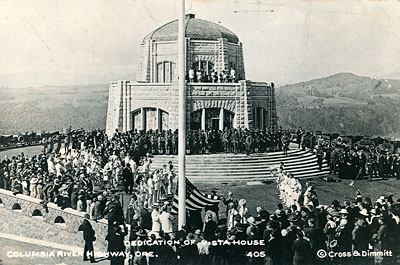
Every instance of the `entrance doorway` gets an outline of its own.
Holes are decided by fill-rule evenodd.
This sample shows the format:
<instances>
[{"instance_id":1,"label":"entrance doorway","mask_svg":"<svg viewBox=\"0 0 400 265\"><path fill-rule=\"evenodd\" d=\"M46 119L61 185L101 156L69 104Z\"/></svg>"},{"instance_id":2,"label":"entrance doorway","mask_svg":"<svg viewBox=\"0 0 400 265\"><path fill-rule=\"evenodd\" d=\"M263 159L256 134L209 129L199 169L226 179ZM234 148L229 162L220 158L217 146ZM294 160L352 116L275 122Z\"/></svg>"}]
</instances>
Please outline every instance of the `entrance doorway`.
<instances>
[{"instance_id":1,"label":"entrance doorway","mask_svg":"<svg viewBox=\"0 0 400 265\"><path fill-rule=\"evenodd\" d=\"M224 130L225 128L229 129L234 127L234 113L230 111L225 109L215 108L205 108L207 109L202 109L191 113L190 127L192 130L196 130L200 129L205 130L213 129L220 130Z\"/></svg>"},{"instance_id":2,"label":"entrance doorway","mask_svg":"<svg viewBox=\"0 0 400 265\"><path fill-rule=\"evenodd\" d=\"M218 130L219 128L219 118L211 118L211 129L213 129Z\"/></svg>"}]
</instances>

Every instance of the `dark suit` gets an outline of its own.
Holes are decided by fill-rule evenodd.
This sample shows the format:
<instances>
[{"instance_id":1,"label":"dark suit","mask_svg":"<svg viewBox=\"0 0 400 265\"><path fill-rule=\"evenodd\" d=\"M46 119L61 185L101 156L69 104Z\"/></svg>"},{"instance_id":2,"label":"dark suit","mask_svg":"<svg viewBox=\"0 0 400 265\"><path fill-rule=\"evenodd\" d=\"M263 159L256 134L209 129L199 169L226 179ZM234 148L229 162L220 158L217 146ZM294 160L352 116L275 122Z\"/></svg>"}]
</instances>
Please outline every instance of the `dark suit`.
<instances>
[{"instance_id":1,"label":"dark suit","mask_svg":"<svg viewBox=\"0 0 400 265\"><path fill-rule=\"evenodd\" d=\"M84 219L83 223L80 225L78 231L82 231L83 233L83 238L85 242L83 257L83 260L86 261L88 260L88 256L89 254L90 262L94 263L94 256L93 241L95 241L95 232L92 227L90 223L87 219Z\"/></svg>"},{"instance_id":2,"label":"dark suit","mask_svg":"<svg viewBox=\"0 0 400 265\"><path fill-rule=\"evenodd\" d=\"M310 245L308 241L302 238L298 238L298 239L294 241L293 245L294 255L293 261L293 265L305 265L310 264L310 258L312 255L312 253Z\"/></svg>"}]
</instances>

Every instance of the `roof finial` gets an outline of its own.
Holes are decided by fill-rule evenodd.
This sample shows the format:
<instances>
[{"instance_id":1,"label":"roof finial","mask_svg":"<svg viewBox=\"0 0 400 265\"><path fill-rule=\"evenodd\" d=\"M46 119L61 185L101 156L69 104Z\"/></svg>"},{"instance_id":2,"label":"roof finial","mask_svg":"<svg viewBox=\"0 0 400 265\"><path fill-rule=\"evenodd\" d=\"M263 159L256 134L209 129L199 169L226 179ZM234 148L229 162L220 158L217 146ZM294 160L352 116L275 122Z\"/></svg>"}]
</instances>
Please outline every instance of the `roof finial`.
<instances>
[{"instance_id":1,"label":"roof finial","mask_svg":"<svg viewBox=\"0 0 400 265\"><path fill-rule=\"evenodd\" d=\"M192 8L192 3L191 3L187 12L187 13L192 14L194 14L194 12Z\"/></svg>"}]
</instances>

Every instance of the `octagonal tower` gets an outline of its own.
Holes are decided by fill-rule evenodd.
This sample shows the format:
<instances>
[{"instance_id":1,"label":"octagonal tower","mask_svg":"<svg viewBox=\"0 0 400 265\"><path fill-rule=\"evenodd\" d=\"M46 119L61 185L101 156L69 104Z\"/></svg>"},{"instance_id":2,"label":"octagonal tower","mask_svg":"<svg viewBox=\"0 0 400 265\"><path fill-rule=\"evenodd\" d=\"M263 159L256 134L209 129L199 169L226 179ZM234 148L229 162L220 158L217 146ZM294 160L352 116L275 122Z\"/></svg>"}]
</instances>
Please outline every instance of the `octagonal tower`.
<instances>
[{"instance_id":1,"label":"octagonal tower","mask_svg":"<svg viewBox=\"0 0 400 265\"><path fill-rule=\"evenodd\" d=\"M218 24L208 21L198 19L190 13L185 20L186 56L186 120L188 129L213 129L222 130L232 128L255 128L264 129L277 127L277 123L275 99L275 90L273 83L259 82L253 82L245 79L245 71L242 44L234 33ZM106 132L110 137L116 129L120 131L141 130L175 130L178 126L178 100L177 68L178 56L178 21L174 20L154 30L145 36L140 46L139 62L136 82L122 80L110 83L106 127Z\"/></svg>"}]
</instances>

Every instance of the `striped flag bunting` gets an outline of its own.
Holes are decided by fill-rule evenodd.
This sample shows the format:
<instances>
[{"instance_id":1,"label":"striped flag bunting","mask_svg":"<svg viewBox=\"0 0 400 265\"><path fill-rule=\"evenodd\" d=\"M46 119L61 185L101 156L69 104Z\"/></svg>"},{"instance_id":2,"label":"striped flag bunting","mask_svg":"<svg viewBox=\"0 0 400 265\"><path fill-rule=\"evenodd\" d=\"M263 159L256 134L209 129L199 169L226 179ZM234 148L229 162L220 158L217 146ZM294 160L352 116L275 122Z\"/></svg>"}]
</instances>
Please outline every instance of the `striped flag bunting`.
<instances>
[{"instance_id":1,"label":"striped flag bunting","mask_svg":"<svg viewBox=\"0 0 400 265\"><path fill-rule=\"evenodd\" d=\"M222 199L219 196L210 194L205 194L200 191L186 178L186 209L189 210L198 210L204 208L204 207L213 205L213 204L218 202ZM177 214L178 212L178 187L176 187L176 190L173 199L171 213L173 214Z\"/></svg>"}]
</instances>

